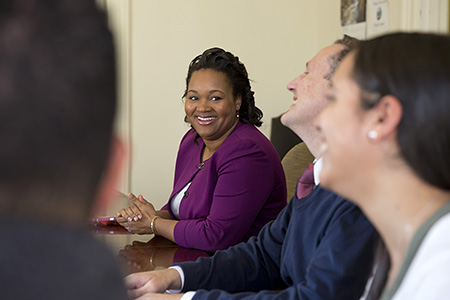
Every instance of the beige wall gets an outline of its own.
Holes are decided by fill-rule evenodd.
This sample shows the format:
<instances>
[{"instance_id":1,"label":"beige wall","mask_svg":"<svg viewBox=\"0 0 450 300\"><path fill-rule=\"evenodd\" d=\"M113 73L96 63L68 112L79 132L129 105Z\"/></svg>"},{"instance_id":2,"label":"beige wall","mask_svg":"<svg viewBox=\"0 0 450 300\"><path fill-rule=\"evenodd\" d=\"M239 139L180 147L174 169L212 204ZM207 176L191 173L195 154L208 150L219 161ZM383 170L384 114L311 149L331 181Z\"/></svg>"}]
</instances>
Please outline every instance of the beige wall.
<instances>
[{"instance_id":1,"label":"beige wall","mask_svg":"<svg viewBox=\"0 0 450 300\"><path fill-rule=\"evenodd\" d=\"M449 0L390 0L389 3L390 8L389 25L390 31L415 31L438 32L445 33L449 31L448 23L449 19Z\"/></svg>"},{"instance_id":2,"label":"beige wall","mask_svg":"<svg viewBox=\"0 0 450 300\"><path fill-rule=\"evenodd\" d=\"M316 1L283 0L279 1L267 0L217 0L163 1L133 0L131 9L132 21L132 81L131 85L132 93L131 118L133 157L131 172L131 191L142 193L158 207L165 203L172 187L174 167L179 141L189 127L183 122L184 112L181 96L185 87L185 80L188 64L192 58L208 48L215 46L221 47L232 52L239 57L246 66L253 83L257 105L264 111L264 123L261 129L266 135L270 136L270 119L286 111L292 100L291 94L285 89L286 83L303 71L305 63L319 47L319 21ZM333 5L324 5L326 13L338 20L338 12ZM340 35L340 29L336 25L337 31L327 40L332 41ZM323 1L331 4L336 1Z\"/></svg>"},{"instance_id":3,"label":"beige wall","mask_svg":"<svg viewBox=\"0 0 450 300\"><path fill-rule=\"evenodd\" d=\"M124 181L120 188L124 192L141 193L159 209L166 201L172 186L175 160L179 141L189 127L183 122L184 110L181 96L184 90L187 67L191 59L209 47L218 46L230 51L239 57L246 66L253 83L257 104L264 112L264 124L261 129L265 135L270 136L270 120L287 110L292 100L292 95L284 88L288 82L304 70L305 63L319 49L331 43L341 36L339 0L165 0L97 0L107 6L119 48L119 59L122 102L118 125L119 131L129 142L131 159L128 168L124 173ZM420 12L418 3L430 2L426 0L390 0L390 30L413 29L422 26L416 19ZM448 5L448 0L434 0L443 5Z\"/></svg>"}]
</instances>

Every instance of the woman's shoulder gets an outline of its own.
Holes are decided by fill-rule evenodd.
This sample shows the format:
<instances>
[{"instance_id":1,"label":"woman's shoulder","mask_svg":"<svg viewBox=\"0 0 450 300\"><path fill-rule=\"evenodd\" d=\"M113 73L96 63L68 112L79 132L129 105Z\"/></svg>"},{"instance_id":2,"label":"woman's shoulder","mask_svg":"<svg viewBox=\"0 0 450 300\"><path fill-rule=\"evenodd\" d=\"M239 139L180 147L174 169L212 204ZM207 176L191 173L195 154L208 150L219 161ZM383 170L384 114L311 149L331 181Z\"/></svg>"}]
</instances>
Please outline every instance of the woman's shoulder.
<instances>
[{"instance_id":1,"label":"woman's shoulder","mask_svg":"<svg viewBox=\"0 0 450 300\"><path fill-rule=\"evenodd\" d=\"M448 233L450 229L450 212L442 214L443 210L439 211L425 223L421 227L415 235L404 260L398 277L392 288L386 292L387 296L393 295L392 299L420 299L444 299L450 292L450 278L448 275L448 266L450 263L450 236ZM426 296L420 297L421 293Z\"/></svg>"},{"instance_id":2,"label":"woman's shoulder","mask_svg":"<svg viewBox=\"0 0 450 300\"><path fill-rule=\"evenodd\" d=\"M236 143L244 143L260 145L272 145L268 138L261 132L258 128L251 124L247 124L239 122L236 126L235 130L230 135L227 139L229 144Z\"/></svg>"},{"instance_id":3,"label":"woman's shoulder","mask_svg":"<svg viewBox=\"0 0 450 300\"><path fill-rule=\"evenodd\" d=\"M216 152L216 157L222 157L227 159L232 159L235 157L239 157L249 155L256 155L259 157L263 156L267 159L274 160L279 160L279 157L275 149L272 144L258 128L253 125L249 124L238 123L235 129L229 137L227 138Z\"/></svg>"},{"instance_id":4,"label":"woman's shoulder","mask_svg":"<svg viewBox=\"0 0 450 300\"><path fill-rule=\"evenodd\" d=\"M251 136L255 134L264 136L262 132L254 125L246 123L238 122L235 129L233 133L235 133L237 136L242 137Z\"/></svg>"},{"instance_id":5,"label":"woman's shoulder","mask_svg":"<svg viewBox=\"0 0 450 300\"><path fill-rule=\"evenodd\" d=\"M182 138L181 142L185 141L186 140L194 140L194 139L196 135L196 131L192 128L190 128L184 135Z\"/></svg>"},{"instance_id":6,"label":"woman's shoulder","mask_svg":"<svg viewBox=\"0 0 450 300\"><path fill-rule=\"evenodd\" d=\"M185 145L195 145L193 144L199 145L203 143L203 141L198 135L196 131L192 128L190 128L184 135L182 138L180 142L180 146Z\"/></svg>"},{"instance_id":7,"label":"woman's shoulder","mask_svg":"<svg viewBox=\"0 0 450 300\"><path fill-rule=\"evenodd\" d=\"M182 138L180 142L178 151L178 155L183 154L183 156L187 155L190 153L196 153L202 149L203 145L203 140L198 136L196 131L195 130L191 128L185 134Z\"/></svg>"},{"instance_id":8,"label":"woman's shoulder","mask_svg":"<svg viewBox=\"0 0 450 300\"><path fill-rule=\"evenodd\" d=\"M436 251L443 248L448 250L450 246L450 236L448 233L450 230L450 204L448 204L435 214L435 220L433 220L433 217L427 221L431 223L428 229L429 230L425 229L423 240L420 244L425 250L432 251ZM427 225L428 224L424 224L421 229ZM450 258L450 251L447 253Z\"/></svg>"}]
</instances>

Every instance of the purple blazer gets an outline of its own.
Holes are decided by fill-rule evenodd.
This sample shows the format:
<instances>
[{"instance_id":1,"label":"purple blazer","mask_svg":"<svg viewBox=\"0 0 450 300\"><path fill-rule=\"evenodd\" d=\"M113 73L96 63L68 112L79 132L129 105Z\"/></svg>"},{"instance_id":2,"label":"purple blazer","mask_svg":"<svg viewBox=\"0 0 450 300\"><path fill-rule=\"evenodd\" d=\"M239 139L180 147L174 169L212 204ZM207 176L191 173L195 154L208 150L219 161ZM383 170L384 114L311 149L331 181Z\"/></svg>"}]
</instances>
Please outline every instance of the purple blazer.
<instances>
[{"instance_id":1,"label":"purple blazer","mask_svg":"<svg viewBox=\"0 0 450 300\"><path fill-rule=\"evenodd\" d=\"M278 154L271 143L254 125L238 123L235 128L214 154L207 160L201 162L202 151L204 144L201 136L197 138L198 145L194 143L196 132L191 129L186 133L181 142L176 163L174 183L174 188L167 204L161 210L168 210L174 219L170 206L170 199L184 187L188 182L192 181L180 205L179 212L180 220L174 228L174 237L177 244L184 247L201 249L207 251L214 251L227 248L240 242L246 241L252 236L256 236L264 225L271 220L275 219L280 211L286 206L286 188L284 172Z\"/></svg>"}]
</instances>

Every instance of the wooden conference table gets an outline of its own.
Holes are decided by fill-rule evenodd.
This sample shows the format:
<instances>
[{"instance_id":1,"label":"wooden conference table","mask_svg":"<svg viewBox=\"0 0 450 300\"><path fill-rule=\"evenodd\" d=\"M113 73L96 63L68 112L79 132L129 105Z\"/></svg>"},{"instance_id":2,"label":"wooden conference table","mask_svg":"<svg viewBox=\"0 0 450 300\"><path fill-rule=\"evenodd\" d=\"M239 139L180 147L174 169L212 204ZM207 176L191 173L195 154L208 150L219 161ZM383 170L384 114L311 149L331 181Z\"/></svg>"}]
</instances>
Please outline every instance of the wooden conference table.
<instances>
[{"instance_id":1,"label":"wooden conference table","mask_svg":"<svg viewBox=\"0 0 450 300\"><path fill-rule=\"evenodd\" d=\"M94 226L92 231L96 238L103 241L112 248L113 252L117 254L125 273L129 274L137 272L155 270L168 267L174 263L186 261L195 261L198 257L209 256L205 252L200 250L181 247L169 240L163 237L151 234L141 235L130 233L124 228L120 226ZM127 201L121 201L118 207L124 207L128 204ZM113 215L116 210L112 209L108 215ZM127 198L122 193L119 199Z\"/></svg>"}]
</instances>

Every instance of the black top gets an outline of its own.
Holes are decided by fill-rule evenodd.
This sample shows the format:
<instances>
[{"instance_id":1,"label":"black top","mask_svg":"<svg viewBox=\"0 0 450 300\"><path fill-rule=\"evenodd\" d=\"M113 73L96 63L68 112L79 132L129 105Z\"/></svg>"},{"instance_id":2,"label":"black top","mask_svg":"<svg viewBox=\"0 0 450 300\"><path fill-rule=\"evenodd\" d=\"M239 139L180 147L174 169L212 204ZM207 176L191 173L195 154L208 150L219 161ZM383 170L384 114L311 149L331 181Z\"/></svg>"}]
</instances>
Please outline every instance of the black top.
<instances>
[{"instance_id":1,"label":"black top","mask_svg":"<svg viewBox=\"0 0 450 300\"><path fill-rule=\"evenodd\" d=\"M93 237L89 232L84 230L44 224L28 221L22 221L3 218L0 221L0 235L1 239L0 254L0 280L1 284L0 293L2 299L122 299L127 299L126 290L123 283L123 277L115 257L107 247Z\"/></svg>"}]
</instances>

